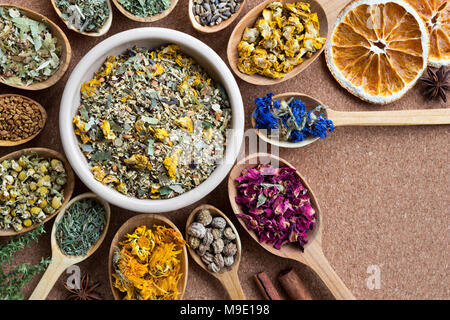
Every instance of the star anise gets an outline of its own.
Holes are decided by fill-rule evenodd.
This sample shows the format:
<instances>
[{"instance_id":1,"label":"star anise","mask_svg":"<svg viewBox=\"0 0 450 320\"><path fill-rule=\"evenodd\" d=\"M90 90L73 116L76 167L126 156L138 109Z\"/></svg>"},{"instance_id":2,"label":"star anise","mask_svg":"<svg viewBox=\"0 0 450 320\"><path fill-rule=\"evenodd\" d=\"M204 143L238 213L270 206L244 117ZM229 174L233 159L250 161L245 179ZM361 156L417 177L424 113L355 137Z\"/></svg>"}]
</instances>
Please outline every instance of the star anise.
<instances>
[{"instance_id":1,"label":"star anise","mask_svg":"<svg viewBox=\"0 0 450 320\"><path fill-rule=\"evenodd\" d=\"M447 102L446 91L450 90L449 89L449 85L448 81L450 74L450 70L448 70L443 66L436 71L429 67L428 67L427 71L429 78L422 77L420 80L426 85L425 93L430 100L434 99L439 96L444 102Z\"/></svg>"},{"instance_id":2,"label":"star anise","mask_svg":"<svg viewBox=\"0 0 450 320\"><path fill-rule=\"evenodd\" d=\"M72 289L67 286L67 284L64 285L65 287L70 293L66 298L66 300L102 300L102 299L101 295L94 291L99 285L100 287L100 283L98 282L91 284L90 285L89 276L86 272L82 278L80 284L80 288L78 289Z\"/></svg>"}]
</instances>

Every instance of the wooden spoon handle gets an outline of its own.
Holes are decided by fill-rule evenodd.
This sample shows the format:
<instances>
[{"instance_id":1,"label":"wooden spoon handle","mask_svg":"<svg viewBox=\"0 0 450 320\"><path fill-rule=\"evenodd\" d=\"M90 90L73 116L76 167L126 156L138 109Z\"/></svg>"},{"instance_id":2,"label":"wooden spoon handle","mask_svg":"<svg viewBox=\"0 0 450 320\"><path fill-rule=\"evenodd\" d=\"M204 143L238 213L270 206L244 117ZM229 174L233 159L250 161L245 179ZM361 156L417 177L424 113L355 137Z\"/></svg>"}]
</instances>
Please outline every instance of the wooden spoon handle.
<instances>
[{"instance_id":1,"label":"wooden spoon handle","mask_svg":"<svg viewBox=\"0 0 450 320\"><path fill-rule=\"evenodd\" d=\"M241 286L238 276L237 272L233 270L230 271L226 272L225 272L218 277L218 278L228 293L232 301L233 300L245 300L246 298Z\"/></svg>"},{"instance_id":2,"label":"wooden spoon handle","mask_svg":"<svg viewBox=\"0 0 450 320\"><path fill-rule=\"evenodd\" d=\"M311 243L302 255L304 260L318 275L329 289L334 296L338 300L357 300L354 296L337 274L332 267L329 262L324 255L321 248L313 243Z\"/></svg>"},{"instance_id":3,"label":"wooden spoon handle","mask_svg":"<svg viewBox=\"0 0 450 320\"><path fill-rule=\"evenodd\" d=\"M351 0L332 0L334 1L326 0L316 0L322 7L327 17L329 29L329 33L331 34L332 29L335 23L337 17L342 10Z\"/></svg>"},{"instance_id":4,"label":"wooden spoon handle","mask_svg":"<svg viewBox=\"0 0 450 320\"><path fill-rule=\"evenodd\" d=\"M334 122L334 126L393 126L416 125L429 125L450 124L450 108L445 109L413 110L389 111L354 112L346 112L336 111L329 109L327 111L327 117Z\"/></svg>"},{"instance_id":5,"label":"wooden spoon handle","mask_svg":"<svg viewBox=\"0 0 450 320\"><path fill-rule=\"evenodd\" d=\"M54 285L59 278L62 273L70 266L62 259L57 259L59 258L53 259L52 257L52 261L45 272L40 281L31 295L29 300L45 300L52 289Z\"/></svg>"}]
</instances>

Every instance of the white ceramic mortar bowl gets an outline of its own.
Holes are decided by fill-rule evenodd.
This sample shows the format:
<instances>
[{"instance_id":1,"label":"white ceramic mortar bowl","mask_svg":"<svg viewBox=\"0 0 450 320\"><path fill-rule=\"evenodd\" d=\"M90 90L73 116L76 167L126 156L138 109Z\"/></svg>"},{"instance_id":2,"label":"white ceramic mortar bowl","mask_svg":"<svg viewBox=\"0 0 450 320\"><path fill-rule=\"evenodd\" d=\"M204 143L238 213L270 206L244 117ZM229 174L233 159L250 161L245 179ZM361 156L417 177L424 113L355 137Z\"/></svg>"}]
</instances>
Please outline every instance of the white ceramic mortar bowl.
<instances>
[{"instance_id":1,"label":"white ceramic mortar bowl","mask_svg":"<svg viewBox=\"0 0 450 320\"><path fill-rule=\"evenodd\" d=\"M158 213L176 210L192 204L203 198L218 186L228 174L238 156L244 135L244 112L242 99L239 88L231 72L222 59L208 46L194 37L174 30L162 28L137 28L113 35L92 48L78 64L68 80L61 100L59 120L61 138L65 153L74 171L86 186L99 196L112 204L125 209L138 212ZM179 196L169 199L148 200L139 199L126 196L111 188L102 184L94 179L86 159L78 145L78 139L74 132L72 121L80 104L80 90L81 84L93 78L94 72L98 70L108 56L123 54L127 49L136 45L141 47L156 48L166 44L178 44L182 52L189 55L206 70L213 79L222 84L228 95L232 108L232 120L230 128L234 132L227 140L227 145L223 161L217 167L210 177L197 187Z\"/></svg>"}]
</instances>

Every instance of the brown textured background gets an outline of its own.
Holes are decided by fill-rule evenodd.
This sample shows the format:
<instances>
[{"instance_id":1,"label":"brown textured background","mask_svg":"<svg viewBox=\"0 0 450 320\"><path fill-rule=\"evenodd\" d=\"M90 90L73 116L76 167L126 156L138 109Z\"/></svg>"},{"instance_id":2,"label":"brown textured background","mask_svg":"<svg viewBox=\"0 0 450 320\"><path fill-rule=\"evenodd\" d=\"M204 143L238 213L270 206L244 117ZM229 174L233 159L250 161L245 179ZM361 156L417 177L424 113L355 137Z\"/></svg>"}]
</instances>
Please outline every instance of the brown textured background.
<instances>
[{"instance_id":1,"label":"brown textured background","mask_svg":"<svg viewBox=\"0 0 450 320\"><path fill-rule=\"evenodd\" d=\"M280 151L280 156L293 163L307 180L315 192L321 205L324 218L323 246L325 255L345 283L358 299L450 299L449 260L450 256L449 239L449 125L429 127L407 127L339 128L326 139L301 149ZM152 26L172 28L191 34L208 44L226 61L226 47L228 39L236 22L222 32L210 35L200 34L191 27L187 14L187 0L180 0L174 11L163 20L152 24L131 22L114 7L113 25L107 35L101 38L84 37L66 28L54 11L49 0L0 0L0 3L9 3L23 6L43 14L58 24L67 35L71 43L73 55L69 70L59 83L48 89L37 92L20 91L0 84L0 93L16 93L28 96L40 102L47 110L49 117L45 130L33 141L15 148L0 148L0 156L24 147L47 147L62 151L58 125L59 102L69 75L80 59L95 45L107 37L127 29ZM334 109L354 111L443 108L450 106L438 101L426 102L421 93L423 87L419 84L398 102L384 107L378 107L364 103L350 95L335 82L328 70L322 54L306 71L289 81L273 87L259 87L237 80L243 95L246 114L246 125L250 128L250 115L253 109L253 99L266 94L270 89L275 93L294 91L306 93L317 98ZM243 256L239 273L244 291L249 299L262 299L252 278L255 273L266 270L277 286L276 275L285 268L294 267L316 299L328 299L333 297L312 270L296 262L282 259L265 252L242 228L231 212L225 182L200 202L215 205L230 216L240 233L243 246ZM113 207L110 229L104 242L95 254L78 266L102 284L100 291L105 299L113 299L109 287L107 263L109 246L116 231L134 213ZM185 299L224 299L228 298L218 281L204 272L191 258ZM39 241L16 256L15 263L29 262L36 263L43 256L51 256L49 236L54 220L46 224L47 233ZM381 270L381 290L369 290L366 284L369 265L378 265ZM193 206L166 214L182 230ZM63 284L67 277L64 273L47 299L65 299L66 293ZM36 276L23 290L26 299L41 276ZM87 191L85 186L77 179L75 195ZM262 0L250 0L241 17L252 7ZM1 244L8 239L0 239Z\"/></svg>"}]
</instances>

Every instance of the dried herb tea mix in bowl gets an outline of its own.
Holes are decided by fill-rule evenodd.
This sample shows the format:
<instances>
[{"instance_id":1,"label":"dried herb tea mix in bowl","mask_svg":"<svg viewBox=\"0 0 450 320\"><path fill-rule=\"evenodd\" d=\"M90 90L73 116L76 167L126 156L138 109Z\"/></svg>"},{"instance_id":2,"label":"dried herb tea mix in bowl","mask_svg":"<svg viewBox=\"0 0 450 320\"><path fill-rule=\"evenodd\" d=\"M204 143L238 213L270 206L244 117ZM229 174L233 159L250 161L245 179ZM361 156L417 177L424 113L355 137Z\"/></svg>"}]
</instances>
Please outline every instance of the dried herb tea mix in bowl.
<instances>
[{"instance_id":1,"label":"dried herb tea mix in bowl","mask_svg":"<svg viewBox=\"0 0 450 320\"><path fill-rule=\"evenodd\" d=\"M174 197L196 187L210 176L224 152L226 134L231 118L231 110L227 95L222 86L214 82L202 67L197 64L192 58L182 53L176 45L168 45L153 50L137 47L131 48L122 55L108 57L93 79L86 82L81 86L81 106L73 121L75 133L80 137L80 147L88 161L93 175L96 180L126 195L142 199L161 199Z\"/></svg>"},{"instance_id":2,"label":"dried herb tea mix in bowl","mask_svg":"<svg viewBox=\"0 0 450 320\"><path fill-rule=\"evenodd\" d=\"M208 46L194 37L174 30L161 28L139 28L119 33L104 40L88 52L75 68L67 82L61 102L60 117L60 130L63 147L74 170L86 186L107 201L119 207L136 212L167 212L185 207L199 200L215 189L228 174L237 158L243 140L244 128L244 115L242 97L234 76L223 60Z\"/></svg>"}]
</instances>

